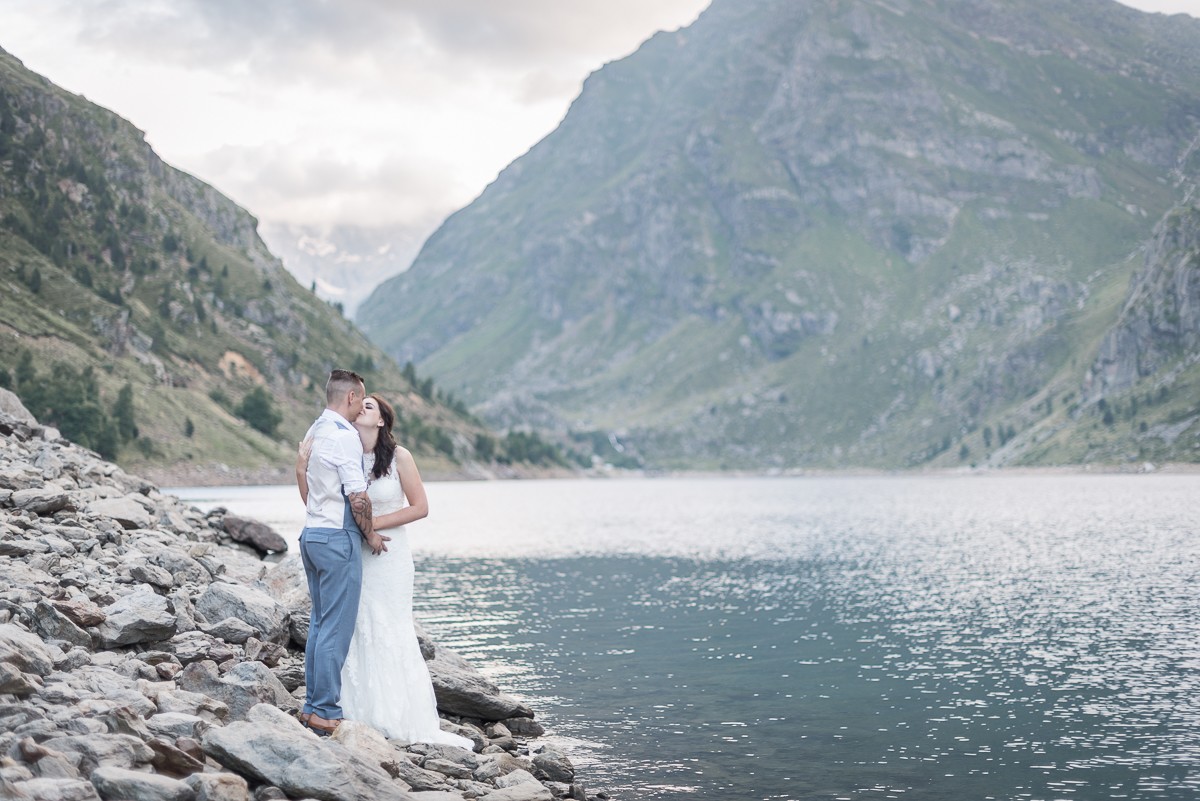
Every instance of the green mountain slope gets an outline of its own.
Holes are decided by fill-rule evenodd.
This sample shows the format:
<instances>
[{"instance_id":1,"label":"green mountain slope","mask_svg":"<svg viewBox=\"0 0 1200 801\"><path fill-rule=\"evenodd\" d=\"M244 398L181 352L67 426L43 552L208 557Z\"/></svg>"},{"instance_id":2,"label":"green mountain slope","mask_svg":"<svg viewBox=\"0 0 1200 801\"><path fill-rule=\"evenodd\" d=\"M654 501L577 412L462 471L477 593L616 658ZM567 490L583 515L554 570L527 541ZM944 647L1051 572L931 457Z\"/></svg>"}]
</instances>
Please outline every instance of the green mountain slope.
<instances>
[{"instance_id":1,"label":"green mountain slope","mask_svg":"<svg viewBox=\"0 0 1200 801\"><path fill-rule=\"evenodd\" d=\"M1181 197L1175 171L1200 131L1200 20L1148 16L1113 2L860 0L832 3L717 0L690 28L650 39L635 54L592 74L561 125L432 235L410 270L379 287L357 316L367 334L398 359L412 359L498 424L523 420L571 431L601 431L656 465L704 467L901 466L1015 462L1032 458L1027 433L1082 398L1084 378L1124 300L1140 245ZM1043 448L1038 459L1053 461L1065 453Z\"/></svg>"},{"instance_id":2,"label":"green mountain slope","mask_svg":"<svg viewBox=\"0 0 1200 801\"><path fill-rule=\"evenodd\" d=\"M404 437L431 470L451 470L472 457L480 426L448 406L430 382L414 382L336 311L299 285L258 239L255 219L211 187L161 162L131 124L26 70L17 60L0 50L0 378L40 413L91 447L115 453L123 466L169 482L289 478L295 443L324 404L323 384L331 366L352 367L366 373L369 388L391 395L401 409ZM126 385L123 417L118 411Z\"/></svg>"}]
</instances>

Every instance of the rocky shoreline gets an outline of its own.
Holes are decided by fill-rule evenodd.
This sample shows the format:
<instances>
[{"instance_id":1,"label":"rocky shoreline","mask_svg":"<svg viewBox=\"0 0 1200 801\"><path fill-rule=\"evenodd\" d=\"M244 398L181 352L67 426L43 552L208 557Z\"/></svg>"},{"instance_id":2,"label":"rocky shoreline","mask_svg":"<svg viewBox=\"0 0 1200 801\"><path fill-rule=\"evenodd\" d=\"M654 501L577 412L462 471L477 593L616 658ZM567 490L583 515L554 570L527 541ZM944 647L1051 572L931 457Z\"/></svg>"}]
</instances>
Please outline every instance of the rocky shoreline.
<instances>
[{"instance_id":1,"label":"rocky shoreline","mask_svg":"<svg viewBox=\"0 0 1200 801\"><path fill-rule=\"evenodd\" d=\"M470 738L474 749L391 740L365 724L347 720L332 738L320 739L294 717L303 697L303 645L307 637L308 599L299 559L266 527L215 510L206 515L36 423L10 394L0 400L0 797L36 801L272 801L276 799L462 801L537 801L606 799L606 793L587 794L567 756L537 739L545 733L529 707L503 692L459 656L419 633L445 729Z\"/></svg>"}]
</instances>

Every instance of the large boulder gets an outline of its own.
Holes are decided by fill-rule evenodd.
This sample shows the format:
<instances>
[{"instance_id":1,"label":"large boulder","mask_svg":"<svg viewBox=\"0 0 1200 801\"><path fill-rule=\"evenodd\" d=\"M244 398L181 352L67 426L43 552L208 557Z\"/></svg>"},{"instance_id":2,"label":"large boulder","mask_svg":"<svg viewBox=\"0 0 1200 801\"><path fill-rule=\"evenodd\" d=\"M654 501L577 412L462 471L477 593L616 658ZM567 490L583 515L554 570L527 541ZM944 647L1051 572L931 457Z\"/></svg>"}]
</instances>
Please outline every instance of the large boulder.
<instances>
[{"instance_id":1,"label":"large boulder","mask_svg":"<svg viewBox=\"0 0 1200 801\"><path fill-rule=\"evenodd\" d=\"M193 788L184 782L165 776L115 767L105 766L96 769L91 776L91 781L104 801L194 801L195 792Z\"/></svg>"},{"instance_id":2,"label":"large boulder","mask_svg":"<svg viewBox=\"0 0 1200 801\"><path fill-rule=\"evenodd\" d=\"M151 642L170 639L176 633L176 616L170 608L166 598L155 593L149 586L141 585L103 610L107 618L98 628L101 644L105 648L112 648L144 642Z\"/></svg>"},{"instance_id":3,"label":"large boulder","mask_svg":"<svg viewBox=\"0 0 1200 801\"><path fill-rule=\"evenodd\" d=\"M223 525L225 530L235 542L251 545L262 554L281 553L287 550L288 546L286 541L281 536L268 526L260 522L250 519L227 514L223 517Z\"/></svg>"},{"instance_id":4,"label":"large boulder","mask_svg":"<svg viewBox=\"0 0 1200 801\"><path fill-rule=\"evenodd\" d=\"M297 710L299 705L274 674L261 662L243 662L236 665L224 676L220 676L213 662L205 660L190 664L176 677L179 689L207 696L223 703L228 707L230 719L245 720L252 708L260 704L267 704L287 710Z\"/></svg>"},{"instance_id":5,"label":"large boulder","mask_svg":"<svg viewBox=\"0 0 1200 801\"><path fill-rule=\"evenodd\" d=\"M232 617L242 620L257 631L260 639L276 642L285 642L289 636L287 611L272 598L262 591L248 586L223 582L212 582L196 603L196 608L208 621L217 622Z\"/></svg>"},{"instance_id":6,"label":"large boulder","mask_svg":"<svg viewBox=\"0 0 1200 801\"><path fill-rule=\"evenodd\" d=\"M0 625L0 662L9 664L21 672L42 676L48 675L54 668L53 658L49 650L39 637L14 624L5 623Z\"/></svg>"},{"instance_id":7,"label":"large boulder","mask_svg":"<svg viewBox=\"0 0 1200 801\"><path fill-rule=\"evenodd\" d=\"M23 801L101 801L96 789L90 782L79 779L39 777L12 785L13 798ZM3 789L3 783L0 779L0 789Z\"/></svg>"},{"instance_id":8,"label":"large boulder","mask_svg":"<svg viewBox=\"0 0 1200 801\"><path fill-rule=\"evenodd\" d=\"M22 423L32 426L38 425L38 421L28 410L17 395L8 389L0 388L0 412Z\"/></svg>"},{"instance_id":9,"label":"large boulder","mask_svg":"<svg viewBox=\"0 0 1200 801\"><path fill-rule=\"evenodd\" d=\"M90 647L92 643L91 635L53 605L41 599L37 604L33 622L34 627L43 638L49 640L64 640L75 646Z\"/></svg>"},{"instance_id":10,"label":"large boulder","mask_svg":"<svg viewBox=\"0 0 1200 801\"><path fill-rule=\"evenodd\" d=\"M152 524L153 518L143 505L129 497L115 497L95 500L87 505L86 511L92 514L111 518L127 530L147 528Z\"/></svg>"},{"instance_id":11,"label":"large boulder","mask_svg":"<svg viewBox=\"0 0 1200 801\"><path fill-rule=\"evenodd\" d=\"M15 508L41 515L49 515L64 509L69 505L69 496L62 488L52 485L41 487L14 491L10 499L10 504Z\"/></svg>"},{"instance_id":12,"label":"large boulder","mask_svg":"<svg viewBox=\"0 0 1200 801\"><path fill-rule=\"evenodd\" d=\"M513 717L533 717L533 711L514 698L500 692L499 688L460 656L449 649L439 647L433 659L427 662L435 692L438 708L444 712L455 715L491 721L497 721Z\"/></svg>"},{"instance_id":13,"label":"large boulder","mask_svg":"<svg viewBox=\"0 0 1200 801\"><path fill-rule=\"evenodd\" d=\"M220 763L240 773L279 788L291 797L321 799L325 801L409 801L409 794L381 768L366 761L339 744L323 741L290 716L267 704L253 707L246 720L211 729L202 738L204 752Z\"/></svg>"},{"instance_id":14,"label":"large boulder","mask_svg":"<svg viewBox=\"0 0 1200 801\"><path fill-rule=\"evenodd\" d=\"M299 648L303 648L307 641L311 610L311 600L308 590L306 575L302 561L298 555L289 555L266 573L260 582L270 596L276 599L289 613L289 634L291 642Z\"/></svg>"}]
</instances>

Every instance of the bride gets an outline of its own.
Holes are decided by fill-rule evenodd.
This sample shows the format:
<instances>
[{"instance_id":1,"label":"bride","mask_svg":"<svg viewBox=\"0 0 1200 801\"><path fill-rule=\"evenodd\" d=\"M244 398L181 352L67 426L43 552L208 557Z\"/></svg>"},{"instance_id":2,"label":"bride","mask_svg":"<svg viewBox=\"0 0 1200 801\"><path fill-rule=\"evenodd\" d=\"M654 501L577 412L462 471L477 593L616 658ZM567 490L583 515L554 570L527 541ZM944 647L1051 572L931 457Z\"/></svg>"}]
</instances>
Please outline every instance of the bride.
<instances>
[{"instance_id":1,"label":"bride","mask_svg":"<svg viewBox=\"0 0 1200 801\"><path fill-rule=\"evenodd\" d=\"M396 416L390 404L376 393L364 399L362 411L353 423L363 444L365 466L376 531L386 530L390 537L383 553L377 556L364 548L361 596L355 629L343 670L341 703L346 718L361 721L383 732L389 738L412 742L439 743L473 749L472 740L441 730L432 683L416 637L412 612L414 567L405 526L428 515L428 503L421 478L411 452L397 444L392 431ZM297 462L297 478L302 496L308 494L305 473L310 443L303 443Z\"/></svg>"}]
</instances>

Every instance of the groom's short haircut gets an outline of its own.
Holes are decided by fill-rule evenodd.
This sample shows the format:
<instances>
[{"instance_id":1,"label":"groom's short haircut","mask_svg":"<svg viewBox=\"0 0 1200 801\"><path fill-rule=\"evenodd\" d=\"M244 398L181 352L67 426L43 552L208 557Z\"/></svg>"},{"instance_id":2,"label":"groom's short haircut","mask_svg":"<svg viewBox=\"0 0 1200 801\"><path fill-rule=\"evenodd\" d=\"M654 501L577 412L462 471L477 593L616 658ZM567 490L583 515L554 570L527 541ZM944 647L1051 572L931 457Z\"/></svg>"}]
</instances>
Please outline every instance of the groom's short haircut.
<instances>
[{"instance_id":1,"label":"groom's short haircut","mask_svg":"<svg viewBox=\"0 0 1200 801\"><path fill-rule=\"evenodd\" d=\"M362 390L366 384L361 376L355 372L342 369L333 369L330 374L326 386L326 393L327 403L333 403L341 399L348 392L355 389Z\"/></svg>"}]
</instances>

